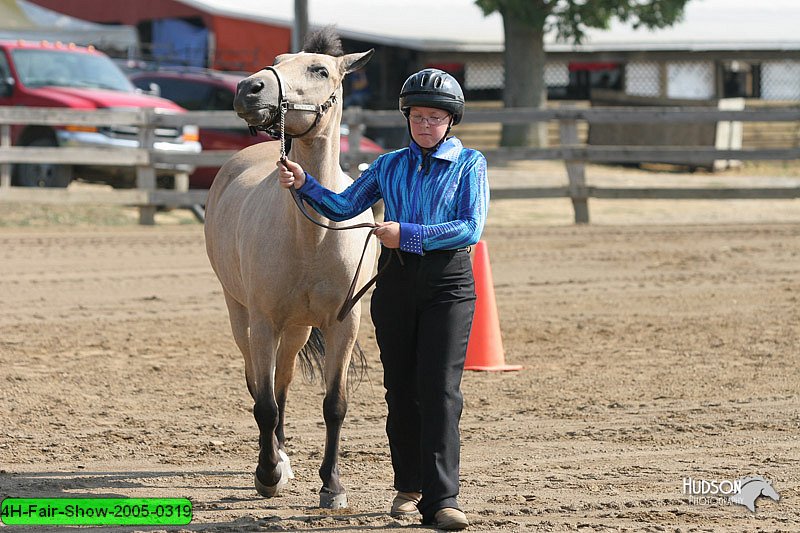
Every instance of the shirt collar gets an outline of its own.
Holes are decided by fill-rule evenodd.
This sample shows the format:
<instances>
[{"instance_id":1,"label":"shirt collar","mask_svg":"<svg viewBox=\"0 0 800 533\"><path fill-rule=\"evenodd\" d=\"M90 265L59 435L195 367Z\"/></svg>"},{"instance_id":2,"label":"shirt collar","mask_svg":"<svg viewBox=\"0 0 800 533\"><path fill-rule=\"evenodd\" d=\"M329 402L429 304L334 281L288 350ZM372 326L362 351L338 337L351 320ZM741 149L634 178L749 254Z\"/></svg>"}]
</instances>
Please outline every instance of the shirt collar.
<instances>
[{"instance_id":1,"label":"shirt collar","mask_svg":"<svg viewBox=\"0 0 800 533\"><path fill-rule=\"evenodd\" d=\"M457 160L460 153L463 148L461 141L453 135L440 144L438 148L431 156L438 159L443 159L452 162ZM413 139L410 144L411 150L414 155L421 156L422 154L422 150Z\"/></svg>"}]
</instances>

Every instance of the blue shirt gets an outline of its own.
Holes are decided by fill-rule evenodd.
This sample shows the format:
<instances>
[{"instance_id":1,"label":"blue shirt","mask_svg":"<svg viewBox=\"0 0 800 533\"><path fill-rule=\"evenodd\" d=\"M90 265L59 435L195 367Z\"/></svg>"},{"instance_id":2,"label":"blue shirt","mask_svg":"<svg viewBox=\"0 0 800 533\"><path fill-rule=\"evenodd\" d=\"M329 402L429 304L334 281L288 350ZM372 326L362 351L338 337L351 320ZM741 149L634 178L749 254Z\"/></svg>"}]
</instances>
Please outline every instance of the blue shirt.
<instances>
[{"instance_id":1,"label":"blue shirt","mask_svg":"<svg viewBox=\"0 0 800 533\"><path fill-rule=\"evenodd\" d=\"M485 158L479 151L465 148L459 139L450 136L436 151L425 156L419 146L412 141L409 147L383 154L347 189L337 194L325 188L310 175L306 174L306 183L297 191L315 210L333 221L346 220L362 212L382 198L385 204L384 220L400 222L400 250L422 255L425 250L456 249L477 243L484 228L489 199L489 192Z\"/></svg>"}]
</instances>

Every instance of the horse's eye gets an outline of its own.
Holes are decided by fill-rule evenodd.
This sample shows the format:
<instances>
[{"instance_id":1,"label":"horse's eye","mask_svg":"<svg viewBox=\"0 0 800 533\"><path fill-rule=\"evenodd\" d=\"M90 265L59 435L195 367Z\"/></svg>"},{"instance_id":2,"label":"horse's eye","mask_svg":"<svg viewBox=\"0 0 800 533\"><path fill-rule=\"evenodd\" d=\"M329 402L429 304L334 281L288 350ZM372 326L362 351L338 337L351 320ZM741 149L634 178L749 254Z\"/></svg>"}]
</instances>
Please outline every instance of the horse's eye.
<instances>
[{"instance_id":1,"label":"horse's eye","mask_svg":"<svg viewBox=\"0 0 800 533\"><path fill-rule=\"evenodd\" d=\"M328 69L322 66L315 66L317 67L312 67L312 72L322 77L327 78L329 77L329 74Z\"/></svg>"}]
</instances>

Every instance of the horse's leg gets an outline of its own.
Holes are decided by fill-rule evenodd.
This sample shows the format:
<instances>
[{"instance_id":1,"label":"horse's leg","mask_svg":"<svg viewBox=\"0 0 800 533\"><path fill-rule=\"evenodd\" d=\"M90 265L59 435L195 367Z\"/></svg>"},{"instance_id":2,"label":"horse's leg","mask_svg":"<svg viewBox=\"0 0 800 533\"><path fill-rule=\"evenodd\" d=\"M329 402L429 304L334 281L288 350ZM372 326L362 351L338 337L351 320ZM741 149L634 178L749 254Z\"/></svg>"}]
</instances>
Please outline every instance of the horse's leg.
<instances>
[{"instance_id":1,"label":"horse's leg","mask_svg":"<svg viewBox=\"0 0 800 533\"><path fill-rule=\"evenodd\" d=\"M250 312L250 334L251 372L250 377L254 394L254 404L253 413L259 429L259 437L260 451L255 476L255 488L263 497L271 497L277 495L279 490L288 482L288 472L280 460L278 443L275 433L279 418L279 414L274 392L274 378L278 337L272 325L264 317Z\"/></svg>"},{"instance_id":2,"label":"horse's leg","mask_svg":"<svg viewBox=\"0 0 800 533\"><path fill-rule=\"evenodd\" d=\"M323 413L326 426L326 440L324 456L319 472L323 485L320 491L320 508L347 508L346 490L339 480L338 457L341 430L347 409L346 387L347 383L347 373L356 338L360 313L356 311L342 322L337 322L323 329L326 346L325 367L326 393L323 404Z\"/></svg>"},{"instance_id":3,"label":"horse's leg","mask_svg":"<svg viewBox=\"0 0 800 533\"><path fill-rule=\"evenodd\" d=\"M229 313L229 317L234 340L243 356L245 364L245 375L248 389L254 400L255 394L252 378L253 372L250 351L250 343L248 330L249 326L249 314L247 308L232 297L227 291L223 291L226 303Z\"/></svg>"},{"instance_id":4,"label":"horse's leg","mask_svg":"<svg viewBox=\"0 0 800 533\"><path fill-rule=\"evenodd\" d=\"M294 477L290 467L289 458L285 448L285 434L284 429L286 400L288 395L288 389L294 376L297 354L307 341L311 331L311 327L287 327L282 333L277 352L277 363L275 375L275 396L279 414L278 424L275 432L279 448L279 454L285 462L289 479Z\"/></svg>"}]
</instances>

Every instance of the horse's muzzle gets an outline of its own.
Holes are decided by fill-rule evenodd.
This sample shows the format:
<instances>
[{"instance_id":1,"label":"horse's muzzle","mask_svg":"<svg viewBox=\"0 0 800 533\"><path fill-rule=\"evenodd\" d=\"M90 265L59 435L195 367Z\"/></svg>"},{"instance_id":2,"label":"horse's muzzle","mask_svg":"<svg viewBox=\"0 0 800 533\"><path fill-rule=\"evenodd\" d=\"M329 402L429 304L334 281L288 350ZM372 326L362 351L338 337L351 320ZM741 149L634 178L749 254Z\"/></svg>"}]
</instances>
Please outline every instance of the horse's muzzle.
<instances>
[{"instance_id":1,"label":"horse's muzzle","mask_svg":"<svg viewBox=\"0 0 800 533\"><path fill-rule=\"evenodd\" d=\"M278 118L277 106L268 105L270 106L252 109L236 109L237 115L248 123L248 125L255 126L270 126L274 124Z\"/></svg>"},{"instance_id":2,"label":"horse's muzzle","mask_svg":"<svg viewBox=\"0 0 800 533\"><path fill-rule=\"evenodd\" d=\"M243 119L251 126L271 126L278 118L278 89L276 83L269 79L265 80L258 76L251 76L239 82L237 89L233 107L239 117Z\"/></svg>"}]
</instances>

